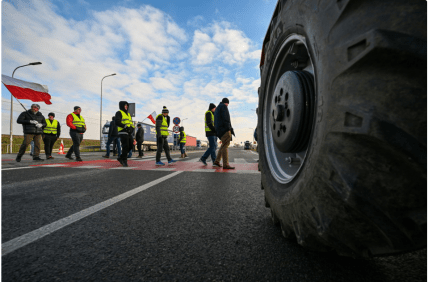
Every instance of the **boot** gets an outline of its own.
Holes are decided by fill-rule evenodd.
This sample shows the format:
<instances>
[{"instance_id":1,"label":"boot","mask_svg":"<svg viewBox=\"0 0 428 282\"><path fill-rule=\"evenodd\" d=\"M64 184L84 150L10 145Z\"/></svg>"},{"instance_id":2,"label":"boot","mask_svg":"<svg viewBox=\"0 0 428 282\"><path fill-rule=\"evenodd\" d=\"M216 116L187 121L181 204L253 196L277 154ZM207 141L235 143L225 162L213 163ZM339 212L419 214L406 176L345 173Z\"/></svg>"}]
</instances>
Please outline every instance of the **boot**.
<instances>
[{"instance_id":1,"label":"boot","mask_svg":"<svg viewBox=\"0 0 428 282\"><path fill-rule=\"evenodd\" d=\"M185 158L188 157L186 153L184 153L184 156Z\"/></svg>"},{"instance_id":2,"label":"boot","mask_svg":"<svg viewBox=\"0 0 428 282\"><path fill-rule=\"evenodd\" d=\"M182 153L180 158L184 158L184 153L183 155Z\"/></svg>"}]
</instances>

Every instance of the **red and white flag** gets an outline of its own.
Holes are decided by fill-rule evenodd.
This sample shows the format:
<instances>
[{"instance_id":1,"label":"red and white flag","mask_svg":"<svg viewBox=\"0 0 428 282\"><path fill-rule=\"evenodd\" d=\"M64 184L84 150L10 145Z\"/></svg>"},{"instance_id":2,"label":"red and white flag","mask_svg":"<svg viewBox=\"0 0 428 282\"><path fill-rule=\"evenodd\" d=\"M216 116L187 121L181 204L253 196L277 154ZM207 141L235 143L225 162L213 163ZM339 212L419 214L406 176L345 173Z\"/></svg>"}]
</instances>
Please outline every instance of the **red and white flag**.
<instances>
[{"instance_id":1,"label":"red and white flag","mask_svg":"<svg viewBox=\"0 0 428 282\"><path fill-rule=\"evenodd\" d=\"M155 124L156 123L155 118L156 120L156 113L154 110L154 112L150 114L147 118L148 118Z\"/></svg>"},{"instance_id":2,"label":"red and white flag","mask_svg":"<svg viewBox=\"0 0 428 282\"><path fill-rule=\"evenodd\" d=\"M18 99L26 99L30 100L34 102L44 102L47 104L52 104L50 101L51 97L48 91L48 86L30 82L17 79L4 75L2 75L2 82L5 86L11 93L15 97Z\"/></svg>"}]
</instances>

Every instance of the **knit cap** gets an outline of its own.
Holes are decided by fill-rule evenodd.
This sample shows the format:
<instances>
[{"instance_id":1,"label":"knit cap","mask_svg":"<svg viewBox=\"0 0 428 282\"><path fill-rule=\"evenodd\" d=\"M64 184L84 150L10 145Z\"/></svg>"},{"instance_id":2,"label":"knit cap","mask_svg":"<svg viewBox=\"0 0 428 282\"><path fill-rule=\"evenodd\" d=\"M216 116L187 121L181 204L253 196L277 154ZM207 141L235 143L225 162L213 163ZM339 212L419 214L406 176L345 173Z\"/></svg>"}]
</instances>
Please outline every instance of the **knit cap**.
<instances>
[{"instance_id":1,"label":"knit cap","mask_svg":"<svg viewBox=\"0 0 428 282\"><path fill-rule=\"evenodd\" d=\"M223 98L222 101L222 103L229 103L229 99L227 98Z\"/></svg>"},{"instance_id":2,"label":"knit cap","mask_svg":"<svg viewBox=\"0 0 428 282\"><path fill-rule=\"evenodd\" d=\"M80 108L79 106L75 106L74 109L74 111Z\"/></svg>"},{"instance_id":3,"label":"knit cap","mask_svg":"<svg viewBox=\"0 0 428 282\"><path fill-rule=\"evenodd\" d=\"M211 110L217 107L216 106L216 105L212 103L210 103L209 108L209 110Z\"/></svg>"},{"instance_id":4,"label":"knit cap","mask_svg":"<svg viewBox=\"0 0 428 282\"><path fill-rule=\"evenodd\" d=\"M169 113L169 111L166 106L163 106L162 113Z\"/></svg>"}]
</instances>

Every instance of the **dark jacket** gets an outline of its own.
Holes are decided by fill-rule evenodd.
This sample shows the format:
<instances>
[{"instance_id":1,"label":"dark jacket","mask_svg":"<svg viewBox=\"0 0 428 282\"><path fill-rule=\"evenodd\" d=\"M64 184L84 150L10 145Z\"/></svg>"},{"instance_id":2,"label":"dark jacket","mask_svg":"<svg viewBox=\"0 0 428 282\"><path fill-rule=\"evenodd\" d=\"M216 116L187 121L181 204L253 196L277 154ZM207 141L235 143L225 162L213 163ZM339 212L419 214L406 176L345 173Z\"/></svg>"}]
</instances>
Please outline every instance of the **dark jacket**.
<instances>
[{"instance_id":1,"label":"dark jacket","mask_svg":"<svg viewBox=\"0 0 428 282\"><path fill-rule=\"evenodd\" d=\"M162 137L160 129L161 126L163 121L163 116L161 113L156 119L156 136L158 137ZM168 127L169 127L170 123L170 119L169 114L167 117L166 115L166 119Z\"/></svg>"},{"instance_id":2,"label":"dark jacket","mask_svg":"<svg viewBox=\"0 0 428 282\"><path fill-rule=\"evenodd\" d=\"M115 122L115 116L110 123L108 135L108 138L115 137L119 136L118 135L118 131L117 126Z\"/></svg>"},{"instance_id":3,"label":"dark jacket","mask_svg":"<svg viewBox=\"0 0 428 282\"><path fill-rule=\"evenodd\" d=\"M178 143L180 144L182 139L184 138L184 128L182 127L179 128L180 135L179 136Z\"/></svg>"},{"instance_id":4,"label":"dark jacket","mask_svg":"<svg viewBox=\"0 0 428 282\"><path fill-rule=\"evenodd\" d=\"M136 141L142 143L144 142L144 130L142 126L139 128L138 129L136 135Z\"/></svg>"},{"instance_id":5,"label":"dark jacket","mask_svg":"<svg viewBox=\"0 0 428 282\"><path fill-rule=\"evenodd\" d=\"M119 111L116 112L114 121L116 126L124 129L120 130L122 131L118 131L118 135L124 134L126 133L130 135L132 135L134 131L134 129L132 128L125 128L125 124L122 123L122 114L120 110L124 111L126 113L128 113L128 110L125 110L125 105L128 105L129 108L129 106L128 102L124 101L120 101L119 104Z\"/></svg>"},{"instance_id":6,"label":"dark jacket","mask_svg":"<svg viewBox=\"0 0 428 282\"><path fill-rule=\"evenodd\" d=\"M214 122L212 120L212 116L208 111L205 116L206 122L208 126L211 130L212 131L206 131L206 137L212 136L216 136L216 130L214 124Z\"/></svg>"},{"instance_id":7,"label":"dark jacket","mask_svg":"<svg viewBox=\"0 0 428 282\"><path fill-rule=\"evenodd\" d=\"M40 112L34 113L32 110L28 110L21 113L18 118L17 121L18 124L22 124L23 128L23 133L26 134L42 134L43 132L43 128L47 126L45 119L45 118ZM42 124L42 127L38 128L33 124L29 122L32 120L34 120Z\"/></svg>"},{"instance_id":8,"label":"dark jacket","mask_svg":"<svg viewBox=\"0 0 428 282\"><path fill-rule=\"evenodd\" d=\"M226 132L231 131L234 136L234 134L233 129L231 124L230 115L228 109L228 108L225 104L221 102L217 107L214 113L214 120L217 137L221 138Z\"/></svg>"}]
</instances>

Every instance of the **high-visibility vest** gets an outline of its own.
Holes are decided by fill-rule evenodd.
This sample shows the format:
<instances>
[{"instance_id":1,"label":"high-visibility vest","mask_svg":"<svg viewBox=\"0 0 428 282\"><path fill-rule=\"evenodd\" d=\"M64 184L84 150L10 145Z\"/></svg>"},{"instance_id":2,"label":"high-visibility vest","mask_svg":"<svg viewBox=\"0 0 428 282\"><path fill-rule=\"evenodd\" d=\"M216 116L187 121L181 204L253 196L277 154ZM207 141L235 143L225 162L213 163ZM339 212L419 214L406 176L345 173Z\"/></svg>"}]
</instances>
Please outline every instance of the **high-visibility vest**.
<instances>
[{"instance_id":1,"label":"high-visibility vest","mask_svg":"<svg viewBox=\"0 0 428 282\"><path fill-rule=\"evenodd\" d=\"M43 132L47 134L57 134L58 121L53 119L52 124L49 119L46 119L47 126L44 128Z\"/></svg>"},{"instance_id":2,"label":"high-visibility vest","mask_svg":"<svg viewBox=\"0 0 428 282\"><path fill-rule=\"evenodd\" d=\"M71 123L77 127L85 127L85 121L83 117L81 115L79 120L79 118L76 114L72 113L71 114L73 117L73 122Z\"/></svg>"},{"instance_id":3,"label":"high-visibility vest","mask_svg":"<svg viewBox=\"0 0 428 282\"><path fill-rule=\"evenodd\" d=\"M130 114L128 113L123 112L125 111L120 110L120 111L122 115L121 123L122 123L131 127L135 128L135 127L132 122L132 118ZM118 128L117 126L118 131L122 131L124 128L118 126Z\"/></svg>"},{"instance_id":4,"label":"high-visibility vest","mask_svg":"<svg viewBox=\"0 0 428 282\"><path fill-rule=\"evenodd\" d=\"M158 114L160 115L157 115L156 119L160 116L162 116L162 124L160 128L161 132L161 135L164 136L169 136L167 120L166 119L162 114Z\"/></svg>"},{"instance_id":5,"label":"high-visibility vest","mask_svg":"<svg viewBox=\"0 0 428 282\"><path fill-rule=\"evenodd\" d=\"M210 131L212 130L208 127L206 119L206 113L209 113L207 112L211 113L212 121L214 125L214 115L211 110L207 110L209 111L205 112L205 131Z\"/></svg>"},{"instance_id":6,"label":"high-visibility vest","mask_svg":"<svg viewBox=\"0 0 428 282\"><path fill-rule=\"evenodd\" d=\"M186 143L186 135L184 131L182 131L183 133L183 139L179 142L182 143Z\"/></svg>"}]
</instances>

